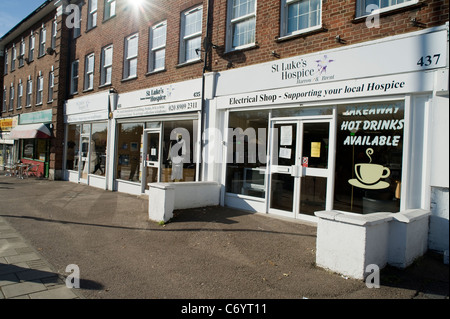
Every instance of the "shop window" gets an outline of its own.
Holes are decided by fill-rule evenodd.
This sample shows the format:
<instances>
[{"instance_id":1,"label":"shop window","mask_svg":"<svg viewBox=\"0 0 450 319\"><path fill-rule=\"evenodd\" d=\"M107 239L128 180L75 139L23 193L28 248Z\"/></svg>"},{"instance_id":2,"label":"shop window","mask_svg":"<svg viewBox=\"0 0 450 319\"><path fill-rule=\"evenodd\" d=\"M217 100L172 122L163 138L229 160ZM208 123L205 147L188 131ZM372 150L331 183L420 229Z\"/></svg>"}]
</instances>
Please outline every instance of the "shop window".
<instances>
[{"instance_id":1,"label":"shop window","mask_svg":"<svg viewBox=\"0 0 450 319\"><path fill-rule=\"evenodd\" d=\"M44 162L48 161L49 155L49 144L50 146L49 140L45 139L24 139L22 143L22 158L24 158Z\"/></svg>"},{"instance_id":2,"label":"shop window","mask_svg":"<svg viewBox=\"0 0 450 319\"><path fill-rule=\"evenodd\" d=\"M91 150L90 159L90 173L96 175L101 176L105 176L106 172L106 160L107 138L107 133L108 131L106 122L102 123L98 123L92 124Z\"/></svg>"},{"instance_id":3,"label":"shop window","mask_svg":"<svg viewBox=\"0 0 450 319\"><path fill-rule=\"evenodd\" d=\"M142 175L140 169L140 162L141 164L140 154L144 125L143 123L127 123L125 124L120 124L118 132L118 158L116 175L117 179L138 182L142 182Z\"/></svg>"},{"instance_id":4,"label":"shop window","mask_svg":"<svg viewBox=\"0 0 450 319\"><path fill-rule=\"evenodd\" d=\"M192 120L190 121L175 121L165 122L164 125L162 155L162 165L161 182L184 182L195 181L196 175L196 141L198 125L198 120Z\"/></svg>"},{"instance_id":5,"label":"shop window","mask_svg":"<svg viewBox=\"0 0 450 319\"><path fill-rule=\"evenodd\" d=\"M387 102L379 104L355 105L338 106L338 112L335 183L334 209L363 214L378 212L398 212L400 208L400 197L402 170L404 118L404 102Z\"/></svg>"},{"instance_id":6,"label":"shop window","mask_svg":"<svg viewBox=\"0 0 450 319\"><path fill-rule=\"evenodd\" d=\"M268 123L269 111L253 111L251 112L231 112L229 119L227 161L226 191L229 193L265 198L265 182L266 164Z\"/></svg>"},{"instance_id":7,"label":"shop window","mask_svg":"<svg viewBox=\"0 0 450 319\"><path fill-rule=\"evenodd\" d=\"M66 169L71 170L77 171L79 167L79 153L80 131L80 125L69 125L68 128L67 146L66 161Z\"/></svg>"}]
</instances>

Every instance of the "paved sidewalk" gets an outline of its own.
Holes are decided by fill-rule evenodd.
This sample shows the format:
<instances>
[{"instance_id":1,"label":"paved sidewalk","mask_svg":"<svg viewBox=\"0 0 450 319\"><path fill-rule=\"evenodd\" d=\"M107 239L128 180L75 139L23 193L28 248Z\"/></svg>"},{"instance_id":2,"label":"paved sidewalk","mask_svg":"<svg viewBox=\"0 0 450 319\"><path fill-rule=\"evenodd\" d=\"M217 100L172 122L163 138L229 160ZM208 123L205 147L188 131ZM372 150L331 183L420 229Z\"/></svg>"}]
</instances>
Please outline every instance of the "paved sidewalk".
<instances>
[{"instance_id":1,"label":"paved sidewalk","mask_svg":"<svg viewBox=\"0 0 450 319\"><path fill-rule=\"evenodd\" d=\"M0 299L83 299L80 293L66 287L65 279L54 271L49 263L33 248L26 242L22 236L0 216Z\"/></svg>"}]
</instances>

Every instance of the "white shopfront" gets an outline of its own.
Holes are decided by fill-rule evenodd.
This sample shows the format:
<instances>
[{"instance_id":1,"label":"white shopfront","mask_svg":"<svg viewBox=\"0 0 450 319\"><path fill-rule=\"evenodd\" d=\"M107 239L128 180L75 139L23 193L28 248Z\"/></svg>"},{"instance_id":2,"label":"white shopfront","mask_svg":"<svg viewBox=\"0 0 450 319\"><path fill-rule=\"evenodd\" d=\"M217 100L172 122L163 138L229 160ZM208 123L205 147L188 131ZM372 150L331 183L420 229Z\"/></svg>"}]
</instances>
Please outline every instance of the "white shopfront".
<instances>
[{"instance_id":1,"label":"white shopfront","mask_svg":"<svg viewBox=\"0 0 450 319\"><path fill-rule=\"evenodd\" d=\"M222 134L222 156L217 175L223 186L222 204L242 209L290 217L315 222L319 221L314 212L337 210L351 215L381 212L399 212L415 209L430 210L433 189L438 188L448 192L448 125L437 127L434 122L448 115L448 25L432 29L317 53L285 59L223 72L216 75L216 99L210 103L216 106L218 114L216 127L223 127ZM448 212L448 202L442 201L440 207ZM445 148L436 140L447 141Z\"/></svg>"},{"instance_id":2,"label":"white shopfront","mask_svg":"<svg viewBox=\"0 0 450 319\"><path fill-rule=\"evenodd\" d=\"M199 180L199 135L199 123L201 108L201 93L202 83L201 78L187 81L165 85L118 95L117 107L112 113L115 127L113 131L115 144L114 155L114 167L112 183L112 189L122 192L134 194L148 193L149 183L166 182L187 182Z\"/></svg>"},{"instance_id":3,"label":"white shopfront","mask_svg":"<svg viewBox=\"0 0 450 319\"><path fill-rule=\"evenodd\" d=\"M139 195L147 192L149 183L197 181L199 177L198 161L199 153L199 122L201 107L201 79L198 79L119 94L115 89L67 101L65 109L66 136L65 169L67 180L105 189Z\"/></svg>"}]
</instances>

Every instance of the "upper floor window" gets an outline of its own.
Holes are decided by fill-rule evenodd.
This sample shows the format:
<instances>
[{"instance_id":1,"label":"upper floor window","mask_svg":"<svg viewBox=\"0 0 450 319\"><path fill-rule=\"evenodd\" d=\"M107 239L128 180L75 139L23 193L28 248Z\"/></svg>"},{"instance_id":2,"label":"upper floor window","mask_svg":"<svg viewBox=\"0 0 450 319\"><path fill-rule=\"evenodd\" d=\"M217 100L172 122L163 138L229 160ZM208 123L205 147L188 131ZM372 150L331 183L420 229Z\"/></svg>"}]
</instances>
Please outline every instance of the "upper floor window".
<instances>
[{"instance_id":1,"label":"upper floor window","mask_svg":"<svg viewBox=\"0 0 450 319\"><path fill-rule=\"evenodd\" d=\"M103 0L105 1L104 8L104 20L106 20L116 15L116 0Z\"/></svg>"},{"instance_id":2,"label":"upper floor window","mask_svg":"<svg viewBox=\"0 0 450 319\"><path fill-rule=\"evenodd\" d=\"M75 94L78 93L78 87L79 69L79 61L77 60L73 62L72 61L71 70L71 79L70 90L71 94Z\"/></svg>"},{"instance_id":3,"label":"upper floor window","mask_svg":"<svg viewBox=\"0 0 450 319\"><path fill-rule=\"evenodd\" d=\"M89 0L88 3L88 22L87 29L89 30L92 28L97 26L97 16L98 0Z\"/></svg>"},{"instance_id":4,"label":"upper floor window","mask_svg":"<svg viewBox=\"0 0 450 319\"><path fill-rule=\"evenodd\" d=\"M14 109L14 100L15 92L13 83L11 83L10 90L10 96L9 107L9 111L13 111Z\"/></svg>"},{"instance_id":5,"label":"upper floor window","mask_svg":"<svg viewBox=\"0 0 450 319\"><path fill-rule=\"evenodd\" d=\"M40 31L39 36L39 56L41 56L45 55L46 37L46 30L44 25L43 25Z\"/></svg>"},{"instance_id":6,"label":"upper floor window","mask_svg":"<svg viewBox=\"0 0 450 319\"><path fill-rule=\"evenodd\" d=\"M32 99L33 85L33 81L30 76L27 81L27 88L26 102L26 106L30 107L31 105Z\"/></svg>"},{"instance_id":7,"label":"upper floor window","mask_svg":"<svg viewBox=\"0 0 450 319\"><path fill-rule=\"evenodd\" d=\"M309 31L316 28L321 27L321 20L322 0L283 0L282 3L281 19L282 23L281 30L281 36L287 36Z\"/></svg>"},{"instance_id":8,"label":"upper floor window","mask_svg":"<svg viewBox=\"0 0 450 319\"><path fill-rule=\"evenodd\" d=\"M124 79L132 78L137 76L137 72L138 50L138 40L139 38L138 33L130 36L125 39L125 49L124 72Z\"/></svg>"},{"instance_id":9,"label":"upper floor window","mask_svg":"<svg viewBox=\"0 0 450 319\"><path fill-rule=\"evenodd\" d=\"M154 26L150 30L150 39L149 62L149 72L151 72L159 70L163 70L165 67L166 40L167 26L167 22L165 21Z\"/></svg>"},{"instance_id":10,"label":"upper floor window","mask_svg":"<svg viewBox=\"0 0 450 319\"><path fill-rule=\"evenodd\" d=\"M388 11L394 9L400 8L406 6L417 3L419 0L357 0L356 17L359 17L369 15L375 10Z\"/></svg>"},{"instance_id":11,"label":"upper floor window","mask_svg":"<svg viewBox=\"0 0 450 319\"><path fill-rule=\"evenodd\" d=\"M3 94L2 111L2 112L6 112L7 110L7 91L5 86L4 85Z\"/></svg>"},{"instance_id":12,"label":"upper floor window","mask_svg":"<svg viewBox=\"0 0 450 319\"><path fill-rule=\"evenodd\" d=\"M56 48L56 44L57 30L57 20L55 19L52 24L52 33L51 44L51 48L54 49Z\"/></svg>"},{"instance_id":13,"label":"upper floor window","mask_svg":"<svg viewBox=\"0 0 450 319\"><path fill-rule=\"evenodd\" d=\"M81 34L81 20L82 22L81 15L83 5L82 4L78 4L78 10L76 14L74 16L73 36L74 39L80 36Z\"/></svg>"},{"instance_id":14,"label":"upper floor window","mask_svg":"<svg viewBox=\"0 0 450 319\"><path fill-rule=\"evenodd\" d=\"M24 64L25 47L25 41L22 37L19 48L19 60L18 58L19 63L19 67L22 67Z\"/></svg>"},{"instance_id":15,"label":"upper floor window","mask_svg":"<svg viewBox=\"0 0 450 319\"><path fill-rule=\"evenodd\" d=\"M55 80L54 71L51 71L49 74L48 92L48 102L52 102L53 101L54 85Z\"/></svg>"},{"instance_id":16,"label":"upper floor window","mask_svg":"<svg viewBox=\"0 0 450 319\"><path fill-rule=\"evenodd\" d=\"M4 74L6 75L8 72L8 50L9 49L5 48L4 55Z\"/></svg>"},{"instance_id":17,"label":"upper floor window","mask_svg":"<svg viewBox=\"0 0 450 319\"><path fill-rule=\"evenodd\" d=\"M113 45L110 45L102 49L101 64L101 85L111 84L112 78L112 72L113 50Z\"/></svg>"},{"instance_id":18,"label":"upper floor window","mask_svg":"<svg viewBox=\"0 0 450 319\"><path fill-rule=\"evenodd\" d=\"M189 10L182 13L181 26L181 34L180 57L180 63L182 63L200 59L201 40L202 30L202 24L203 10L202 6L200 6Z\"/></svg>"},{"instance_id":19,"label":"upper floor window","mask_svg":"<svg viewBox=\"0 0 450 319\"><path fill-rule=\"evenodd\" d=\"M35 36L33 31L32 30L29 40L29 48L28 61L30 62L34 60L35 41Z\"/></svg>"},{"instance_id":20,"label":"upper floor window","mask_svg":"<svg viewBox=\"0 0 450 319\"><path fill-rule=\"evenodd\" d=\"M88 90L93 89L94 77L94 71L95 55L91 54L85 57L85 73L84 90Z\"/></svg>"},{"instance_id":21,"label":"upper floor window","mask_svg":"<svg viewBox=\"0 0 450 319\"><path fill-rule=\"evenodd\" d=\"M227 36L227 51L243 48L253 45L255 42L256 14L256 0L229 0L228 3Z\"/></svg>"},{"instance_id":22,"label":"upper floor window","mask_svg":"<svg viewBox=\"0 0 450 319\"><path fill-rule=\"evenodd\" d=\"M16 45L15 43L12 48L11 61L11 71L14 71L15 69L15 62L17 58L17 54Z\"/></svg>"},{"instance_id":23,"label":"upper floor window","mask_svg":"<svg viewBox=\"0 0 450 319\"><path fill-rule=\"evenodd\" d=\"M21 109L22 107L23 91L23 87L22 80L19 80L17 92L17 109Z\"/></svg>"},{"instance_id":24,"label":"upper floor window","mask_svg":"<svg viewBox=\"0 0 450 319\"><path fill-rule=\"evenodd\" d=\"M44 78L41 72L39 72L39 75L37 81L36 101L36 103L37 105L42 104L43 100L44 79Z\"/></svg>"}]
</instances>

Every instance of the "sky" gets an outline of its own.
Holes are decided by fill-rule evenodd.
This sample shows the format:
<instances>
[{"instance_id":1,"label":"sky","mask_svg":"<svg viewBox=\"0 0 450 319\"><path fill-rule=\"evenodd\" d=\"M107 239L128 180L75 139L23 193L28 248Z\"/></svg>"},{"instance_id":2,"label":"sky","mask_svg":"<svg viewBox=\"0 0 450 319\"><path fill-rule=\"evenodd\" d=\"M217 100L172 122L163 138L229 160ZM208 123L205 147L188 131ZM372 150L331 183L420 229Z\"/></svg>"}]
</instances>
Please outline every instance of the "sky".
<instances>
[{"instance_id":1,"label":"sky","mask_svg":"<svg viewBox=\"0 0 450 319\"><path fill-rule=\"evenodd\" d=\"M46 1L44 0L0 0L0 38L15 26L36 9Z\"/></svg>"}]
</instances>

